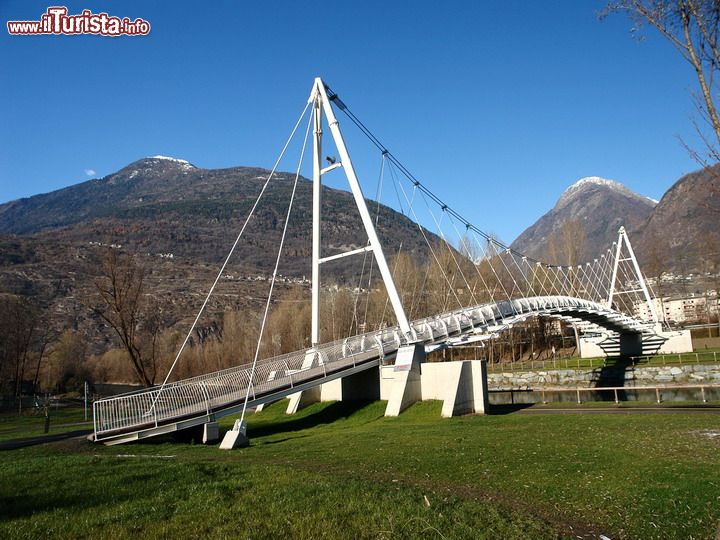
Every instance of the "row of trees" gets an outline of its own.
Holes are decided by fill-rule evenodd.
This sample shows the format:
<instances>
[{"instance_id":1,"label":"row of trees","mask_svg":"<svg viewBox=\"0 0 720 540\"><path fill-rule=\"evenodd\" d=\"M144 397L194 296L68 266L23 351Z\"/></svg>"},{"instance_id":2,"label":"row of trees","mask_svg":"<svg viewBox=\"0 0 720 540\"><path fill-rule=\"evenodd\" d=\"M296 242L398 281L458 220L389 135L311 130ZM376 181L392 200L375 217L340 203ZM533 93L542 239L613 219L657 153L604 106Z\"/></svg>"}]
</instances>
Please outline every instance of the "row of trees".
<instances>
[{"instance_id":1,"label":"row of trees","mask_svg":"<svg viewBox=\"0 0 720 540\"><path fill-rule=\"evenodd\" d=\"M183 337L177 329L166 328L159 306L143 290L143 270L137 258L112 249L104 261L103 276L96 283L98 294L94 311L114 333L124 354L113 351L93 361L95 375L102 378L118 380L131 378L146 386L154 384L166 373ZM504 254L487 250L490 255L474 263L446 244L440 243L433 247L432 256L424 262L402 253L389 262L408 319L415 319L447 311L457 307L505 299L515 285L512 273L496 271L501 266L507 268L510 264L501 260ZM173 378L181 378L249 362L254 356L260 328L259 312L226 311L206 317L200 324L217 331L196 333L174 371ZM333 286L324 289L321 304L321 341L327 342L397 324L378 270L374 268L362 276L356 288ZM264 358L308 348L311 327L309 288L299 285L274 302L260 346L260 357ZM557 332L557 325L531 324L524 330L518 331L493 349L492 356L497 360L549 349L552 344L551 326ZM118 369L118 358L124 358L123 367Z\"/></svg>"},{"instance_id":2,"label":"row of trees","mask_svg":"<svg viewBox=\"0 0 720 540\"><path fill-rule=\"evenodd\" d=\"M84 380L140 383L145 386L156 384L167 372L184 336L164 314L162 307L146 289L144 269L140 257L109 248L102 261L100 275L95 281L95 297L89 301L90 309L115 337L118 348L99 356L89 355L85 336L71 329L53 335L41 311L19 296L0 296L0 372L4 395L21 395L25 380L26 389L68 391L81 389ZM527 290L516 290L523 279L510 255L491 240L481 251L472 253L467 251L471 242L461 241L458 250L440 241L433 246L425 262L402 252L389 262L407 317L412 320L457 308L527 294ZM180 378L252 361L257 346L260 323L258 312L228 311L207 315L174 372L174 377ZM333 286L324 289L321 306L321 341L331 341L397 324L377 268L370 268L358 279L356 288ZM260 357L264 358L310 347L310 301L308 288L299 285L274 303L261 344ZM553 337L547 328L558 330L557 325L529 324L527 328L514 330L484 354L494 360L513 359L520 355L550 349ZM582 227L569 224L550 242L558 262L574 264L581 243Z\"/></svg>"},{"instance_id":3,"label":"row of trees","mask_svg":"<svg viewBox=\"0 0 720 540\"><path fill-rule=\"evenodd\" d=\"M58 334L54 333L40 309L24 297L5 294L0 296L0 395L17 397L41 390L66 391L79 390L90 375L86 366L87 350L85 338L70 328Z\"/></svg>"},{"instance_id":4,"label":"row of trees","mask_svg":"<svg viewBox=\"0 0 720 540\"><path fill-rule=\"evenodd\" d=\"M103 260L101 276L95 283L97 297L90 300L91 308L114 332L122 349L99 358L90 356L86 335L72 328L56 331L49 319L49 314L26 297L9 294L0 294L0 396L19 396L42 391L65 392L80 391L85 381L117 380L152 385L157 377L160 358L167 357L174 346L175 332L165 327L161 310L143 288L144 268L132 257L110 249Z\"/></svg>"},{"instance_id":5,"label":"row of trees","mask_svg":"<svg viewBox=\"0 0 720 540\"><path fill-rule=\"evenodd\" d=\"M39 377L38 368L45 350L46 340L42 334L40 320L39 310L31 305L25 298L12 295L1 295L0 300L0 384L2 384L2 393L6 395L21 395L23 381L29 378L35 383Z\"/></svg>"},{"instance_id":6,"label":"row of trees","mask_svg":"<svg viewBox=\"0 0 720 540\"><path fill-rule=\"evenodd\" d=\"M24 297L0 294L0 395L15 396L42 391L64 392L81 391L85 381L135 383L149 386L157 383L167 372L183 338L182 329L172 325L163 316L163 310L145 288L145 272L139 258L109 249L102 263L102 274L95 282L96 293L90 308L114 335L118 347L100 355L91 354L87 335L70 328L56 333L41 309ZM477 266L446 245L438 244L429 262L423 263L408 255L400 255L390 262L407 316L413 319L490 300L494 293L502 299L501 289L512 285L502 281L492 268L492 258L481 261ZM254 356L260 327L259 313L251 311L226 311L205 317L174 372L175 379L250 362ZM333 286L324 289L321 306L321 341L332 341L397 323L378 273L374 268L371 280L366 274L357 288ZM310 297L308 288L299 285L274 302L261 344L260 357L264 358L310 347ZM536 325L531 329L517 329L483 354L495 360L516 359L519 355L550 348L551 339L544 325Z\"/></svg>"}]
</instances>

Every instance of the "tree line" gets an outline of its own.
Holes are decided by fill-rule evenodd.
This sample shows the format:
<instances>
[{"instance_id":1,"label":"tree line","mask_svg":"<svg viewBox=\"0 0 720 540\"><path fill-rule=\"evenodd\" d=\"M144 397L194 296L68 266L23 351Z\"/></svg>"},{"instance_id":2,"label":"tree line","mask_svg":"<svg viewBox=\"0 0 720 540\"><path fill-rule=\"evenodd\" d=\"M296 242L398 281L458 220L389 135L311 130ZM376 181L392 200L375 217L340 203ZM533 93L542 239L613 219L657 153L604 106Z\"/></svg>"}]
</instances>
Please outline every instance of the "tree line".
<instances>
[{"instance_id":1,"label":"tree line","mask_svg":"<svg viewBox=\"0 0 720 540\"><path fill-rule=\"evenodd\" d=\"M102 354L91 354L87 336L72 328L52 335L46 314L26 298L10 295L0 296L0 367L1 393L6 396L41 391L66 392L81 391L84 381L130 383L151 386L160 382L167 372L184 337L182 328L166 317L162 306L147 289L142 257L109 248L103 257L95 283L95 295L87 300L88 308L114 340L115 347ZM506 299L516 293L520 276L495 270L500 267L513 268L501 259L507 255L490 243L480 252L472 252L465 238L457 248L438 241L424 260L401 252L389 261L407 318L413 320L467 306ZM321 341L328 342L398 324L378 270L369 256L354 286L324 284L320 307ZM193 335L173 374L173 380L250 362L254 356L260 329L259 311L228 311L206 314ZM308 348L310 332L310 291L306 285L297 284L281 297L274 300L260 347L260 357L265 358ZM492 361L516 360L524 356L547 354L552 346L560 347L563 327L552 321L532 321L516 327L482 349L471 349L442 353L435 359L486 358ZM561 246L572 246L568 234Z\"/></svg>"}]
</instances>

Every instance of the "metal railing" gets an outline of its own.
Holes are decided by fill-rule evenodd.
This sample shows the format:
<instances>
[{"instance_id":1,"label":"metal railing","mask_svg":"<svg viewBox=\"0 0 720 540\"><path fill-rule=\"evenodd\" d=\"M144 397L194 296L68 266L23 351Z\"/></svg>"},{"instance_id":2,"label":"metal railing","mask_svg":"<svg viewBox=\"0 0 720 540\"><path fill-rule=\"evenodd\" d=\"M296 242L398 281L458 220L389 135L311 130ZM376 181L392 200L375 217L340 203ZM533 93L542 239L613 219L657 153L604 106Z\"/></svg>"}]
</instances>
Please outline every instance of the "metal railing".
<instances>
[{"instance_id":1,"label":"metal railing","mask_svg":"<svg viewBox=\"0 0 720 540\"><path fill-rule=\"evenodd\" d=\"M502 362L488 365L488 373L510 372L534 370L589 369L617 366L617 360L613 358L603 358L558 357L554 359L534 360L526 360L514 362ZM700 352L628 357L624 365L628 367L670 365L690 365L706 363L716 363L720 360L720 356L717 351Z\"/></svg>"},{"instance_id":2,"label":"metal railing","mask_svg":"<svg viewBox=\"0 0 720 540\"><path fill-rule=\"evenodd\" d=\"M396 336L390 332L373 333L371 340L367 335L358 336L349 343L336 342L325 345L314 351L300 351L275 357L257 364L250 382L251 365L247 364L168 384L160 391L159 387L141 390L96 401L93 406L94 429L97 439L130 429L139 429L158 426L168 421L200 415L210 415L216 408L243 401L249 388L250 399L285 388L291 388L314 378L323 378L330 372L351 367L371 357L382 357L387 351L398 347Z\"/></svg>"},{"instance_id":3,"label":"metal railing","mask_svg":"<svg viewBox=\"0 0 720 540\"><path fill-rule=\"evenodd\" d=\"M717 351L707 351L705 352L682 353L674 354L652 355L645 356L631 357L633 365L640 364L656 364L667 365L678 364L682 365L686 364L717 363L719 358Z\"/></svg>"},{"instance_id":4,"label":"metal railing","mask_svg":"<svg viewBox=\"0 0 720 540\"><path fill-rule=\"evenodd\" d=\"M612 393L613 401L618 404L629 394L640 392L654 392L655 403L663 403L663 392L674 391L700 390L701 400L704 404L708 402L713 390L720 392L720 384L693 384L689 385L654 385L611 387L541 387L533 389L507 388L496 388L488 390L490 394L511 394L511 404L515 404L514 395L539 394L540 402L544 404L548 403L548 394L574 394L577 404L584 403L582 396L589 393L593 394Z\"/></svg>"},{"instance_id":5,"label":"metal railing","mask_svg":"<svg viewBox=\"0 0 720 540\"><path fill-rule=\"evenodd\" d=\"M250 381L251 363L166 384L162 390L158 387L139 390L96 401L93 405L95 440L101 440L124 433L154 428L188 418L212 414L244 400L249 388L250 400L291 389L301 384L326 378L329 374L356 367L360 363L392 357L402 345L409 343L433 344L463 335L493 333L509 327L530 315L538 313L561 316L565 313L602 315L614 324L636 329L642 327L642 323L592 302L571 297L553 296L504 301L476 306L418 320L411 323L411 336L402 336L398 327L391 327L323 345L313 350L296 351L259 362Z\"/></svg>"}]
</instances>

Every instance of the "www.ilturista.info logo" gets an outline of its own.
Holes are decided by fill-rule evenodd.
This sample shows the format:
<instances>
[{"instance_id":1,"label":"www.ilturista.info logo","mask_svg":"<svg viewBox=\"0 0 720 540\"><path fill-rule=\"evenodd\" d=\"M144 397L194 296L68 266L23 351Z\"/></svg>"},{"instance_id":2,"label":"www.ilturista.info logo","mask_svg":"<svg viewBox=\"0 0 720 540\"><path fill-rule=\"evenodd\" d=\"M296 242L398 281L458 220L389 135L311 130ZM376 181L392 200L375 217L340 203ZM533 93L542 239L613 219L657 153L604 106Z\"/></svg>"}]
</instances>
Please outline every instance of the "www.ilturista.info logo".
<instances>
[{"instance_id":1,"label":"www.ilturista.info logo","mask_svg":"<svg viewBox=\"0 0 720 540\"><path fill-rule=\"evenodd\" d=\"M28 35L61 34L69 35L80 34L89 34L115 37L126 35L130 36L147 35L150 31L150 23L142 18L131 20L127 17L122 18L108 15L107 13L93 13L87 9L76 15L69 15L66 6L48 7L39 21L7 21L8 34L15 35Z\"/></svg>"}]
</instances>

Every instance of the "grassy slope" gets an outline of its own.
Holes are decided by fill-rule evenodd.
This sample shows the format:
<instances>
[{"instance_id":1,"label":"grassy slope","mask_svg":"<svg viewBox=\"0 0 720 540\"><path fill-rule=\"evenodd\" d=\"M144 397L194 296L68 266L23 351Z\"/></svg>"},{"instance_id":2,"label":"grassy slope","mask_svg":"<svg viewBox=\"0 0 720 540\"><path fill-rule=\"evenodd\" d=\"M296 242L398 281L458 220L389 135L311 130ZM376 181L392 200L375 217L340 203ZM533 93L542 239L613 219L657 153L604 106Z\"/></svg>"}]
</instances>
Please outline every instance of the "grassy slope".
<instances>
[{"instance_id":1,"label":"grassy slope","mask_svg":"<svg viewBox=\"0 0 720 540\"><path fill-rule=\"evenodd\" d=\"M22 439L46 435L44 431L45 419L43 413L37 409L25 410L22 416L12 415L6 415L0 416L0 443L16 439ZM50 423L48 435L56 435L66 432L84 429L92 429L92 409L88 410L90 421L84 422L84 409L73 407L64 407L60 408L50 407Z\"/></svg>"},{"instance_id":2,"label":"grassy slope","mask_svg":"<svg viewBox=\"0 0 720 540\"><path fill-rule=\"evenodd\" d=\"M602 533L614 538L713 538L720 518L720 473L717 466L720 437L707 437L707 430L720 431L720 414L516 415L439 419L439 402L418 403L398 418L383 419L384 403L378 402L361 407L339 404L317 404L292 417L285 417L279 404L249 418L252 447L235 452L221 452L217 448L167 442L108 448L75 441L0 453L0 537L89 537L101 529L104 536L194 536L271 538L285 536L300 538L549 538Z\"/></svg>"}]
</instances>

